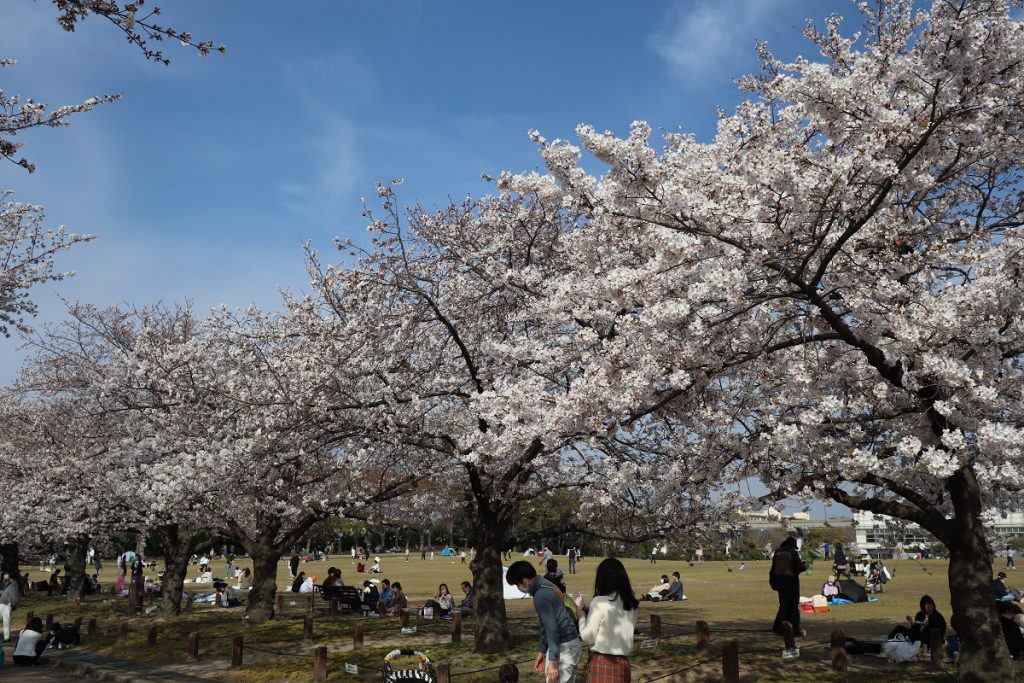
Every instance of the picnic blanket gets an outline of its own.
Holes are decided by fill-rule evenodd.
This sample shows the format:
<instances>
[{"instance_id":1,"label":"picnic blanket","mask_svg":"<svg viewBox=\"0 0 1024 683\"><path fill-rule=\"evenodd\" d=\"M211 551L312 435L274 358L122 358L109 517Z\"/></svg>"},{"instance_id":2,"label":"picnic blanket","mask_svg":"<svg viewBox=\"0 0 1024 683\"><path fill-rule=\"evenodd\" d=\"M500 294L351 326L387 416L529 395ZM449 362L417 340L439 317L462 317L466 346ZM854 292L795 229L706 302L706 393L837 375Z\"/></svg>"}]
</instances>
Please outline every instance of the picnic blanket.
<instances>
[{"instance_id":1,"label":"picnic blanket","mask_svg":"<svg viewBox=\"0 0 1024 683\"><path fill-rule=\"evenodd\" d=\"M853 604L857 604L852 601L842 598L834 598L830 604L831 605ZM868 602L877 602L879 598L875 598L871 597L873 598L868 598Z\"/></svg>"}]
</instances>

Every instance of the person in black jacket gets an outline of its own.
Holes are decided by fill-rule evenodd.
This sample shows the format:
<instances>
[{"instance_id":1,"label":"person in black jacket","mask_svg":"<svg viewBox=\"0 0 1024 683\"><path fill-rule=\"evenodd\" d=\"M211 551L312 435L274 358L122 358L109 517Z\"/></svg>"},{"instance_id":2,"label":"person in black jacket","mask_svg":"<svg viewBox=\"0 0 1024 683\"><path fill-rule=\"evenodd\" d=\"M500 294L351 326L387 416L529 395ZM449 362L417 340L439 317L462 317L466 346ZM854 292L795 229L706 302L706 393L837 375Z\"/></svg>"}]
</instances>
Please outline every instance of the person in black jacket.
<instances>
[{"instance_id":1,"label":"person in black jacket","mask_svg":"<svg viewBox=\"0 0 1024 683\"><path fill-rule=\"evenodd\" d=\"M798 553L796 539L788 536L775 551L769 576L770 587L778 593L779 607L772 629L775 633L783 634L782 622L787 621L791 624L795 635L801 635L799 604L800 589L799 584L799 574L806 570L806 565Z\"/></svg>"},{"instance_id":2,"label":"person in black jacket","mask_svg":"<svg viewBox=\"0 0 1024 683\"><path fill-rule=\"evenodd\" d=\"M998 605L999 618L1004 638L1011 656L1016 659L1024 655L1024 634L1022 634L1021 629L1017 622L1016 617L1021 609L1011 602L1005 602Z\"/></svg>"},{"instance_id":3,"label":"person in black jacket","mask_svg":"<svg viewBox=\"0 0 1024 683\"><path fill-rule=\"evenodd\" d=\"M901 634L913 642L920 642L929 643L929 630L939 630L944 639L947 625L945 619L937 610L934 600L928 595L923 595L920 600L920 610L913 619L908 615L906 619L910 626L897 625L889 635L890 640Z\"/></svg>"}]
</instances>

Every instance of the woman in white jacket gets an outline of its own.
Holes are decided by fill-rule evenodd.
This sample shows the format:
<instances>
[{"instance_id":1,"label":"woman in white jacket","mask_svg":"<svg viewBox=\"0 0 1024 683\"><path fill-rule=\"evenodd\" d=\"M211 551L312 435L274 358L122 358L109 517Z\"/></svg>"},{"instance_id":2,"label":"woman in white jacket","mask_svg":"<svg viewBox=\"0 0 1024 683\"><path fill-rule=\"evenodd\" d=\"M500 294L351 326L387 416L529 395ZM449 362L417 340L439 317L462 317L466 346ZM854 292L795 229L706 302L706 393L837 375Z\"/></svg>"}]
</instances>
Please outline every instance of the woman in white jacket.
<instances>
[{"instance_id":1,"label":"woman in white jacket","mask_svg":"<svg viewBox=\"0 0 1024 683\"><path fill-rule=\"evenodd\" d=\"M613 558L607 558L597 568L594 597L589 607L582 606L582 615L579 622L581 640L591 648L587 674L587 683L631 683L631 671L628 657L632 649L638 602L633 593L630 581L622 562Z\"/></svg>"}]
</instances>

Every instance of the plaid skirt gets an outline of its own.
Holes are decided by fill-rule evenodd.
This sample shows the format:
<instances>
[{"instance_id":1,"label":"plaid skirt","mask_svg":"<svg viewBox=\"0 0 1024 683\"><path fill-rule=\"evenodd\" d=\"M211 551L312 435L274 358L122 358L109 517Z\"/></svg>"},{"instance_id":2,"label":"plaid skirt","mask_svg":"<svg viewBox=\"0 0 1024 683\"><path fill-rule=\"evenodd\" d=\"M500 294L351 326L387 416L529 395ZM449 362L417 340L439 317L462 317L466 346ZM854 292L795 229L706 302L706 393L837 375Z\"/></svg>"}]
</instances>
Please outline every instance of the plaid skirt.
<instances>
[{"instance_id":1,"label":"plaid skirt","mask_svg":"<svg viewBox=\"0 0 1024 683\"><path fill-rule=\"evenodd\" d=\"M591 651L587 671L587 683L631 683L631 669L628 657L612 655Z\"/></svg>"}]
</instances>

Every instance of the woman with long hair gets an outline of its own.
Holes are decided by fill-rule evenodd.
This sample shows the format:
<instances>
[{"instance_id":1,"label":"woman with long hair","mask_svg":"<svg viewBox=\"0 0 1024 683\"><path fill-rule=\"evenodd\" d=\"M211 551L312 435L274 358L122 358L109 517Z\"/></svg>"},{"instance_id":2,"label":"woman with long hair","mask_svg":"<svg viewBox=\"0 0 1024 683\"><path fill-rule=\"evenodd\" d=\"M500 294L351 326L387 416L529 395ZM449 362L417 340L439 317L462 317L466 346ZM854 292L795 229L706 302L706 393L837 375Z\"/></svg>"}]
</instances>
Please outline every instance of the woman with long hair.
<instances>
[{"instance_id":1,"label":"woman with long hair","mask_svg":"<svg viewBox=\"0 0 1024 683\"><path fill-rule=\"evenodd\" d=\"M639 603L634 595L628 575L622 563L614 558L606 558L597 568L594 595L589 608L581 604L582 615L579 621L580 637L590 648L590 655L587 671L587 680L592 682L611 683L631 683L631 669L628 657L633 647L633 637L637 611Z\"/></svg>"}]
</instances>

